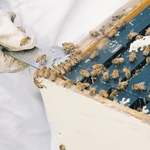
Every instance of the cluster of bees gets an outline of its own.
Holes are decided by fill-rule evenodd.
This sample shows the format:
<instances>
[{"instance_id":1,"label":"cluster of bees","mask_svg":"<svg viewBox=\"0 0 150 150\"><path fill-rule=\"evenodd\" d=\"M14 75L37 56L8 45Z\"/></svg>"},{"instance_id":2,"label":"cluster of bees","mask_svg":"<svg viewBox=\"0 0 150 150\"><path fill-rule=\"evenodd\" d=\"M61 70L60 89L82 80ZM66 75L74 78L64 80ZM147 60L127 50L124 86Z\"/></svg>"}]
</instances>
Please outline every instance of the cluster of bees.
<instances>
[{"instance_id":1,"label":"cluster of bees","mask_svg":"<svg viewBox=\"0 0 150 150\"><path fill-rule=\"evenodd\" d=\"M57 77L64 79L64 75L65 76L71 71L71 67L75 66L77 64L83 60L84 59L80 56L76 54L79 54L74 51L69 57L70 58L64 61L66 62L61 62L60 64L56 66L52 66L52 69L45 66L42 67L37 69L36 70L33 75L34 83L38 88L41 88L39 89L46 87L40 83L42 82L39 82L39 78L44 78L49 80L53 82L55 81ZM39 64L44 65L46 62L46 56L47 55L43 54L41 55L36 59L36 63L41 63ZM62 44L66 46L69 45L74 45L70 43L64 43Z\"/></svg>"}]
</instances>

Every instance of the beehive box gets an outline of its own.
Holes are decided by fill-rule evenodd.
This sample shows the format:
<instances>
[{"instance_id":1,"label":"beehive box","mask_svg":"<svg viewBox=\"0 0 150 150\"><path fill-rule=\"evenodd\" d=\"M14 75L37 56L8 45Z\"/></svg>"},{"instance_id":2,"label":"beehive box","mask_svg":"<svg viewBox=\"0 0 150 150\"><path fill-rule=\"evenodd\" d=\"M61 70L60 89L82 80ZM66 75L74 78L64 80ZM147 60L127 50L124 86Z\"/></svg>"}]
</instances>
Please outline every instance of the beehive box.
<instances>
[{"instance_id":1,"label":"beehive box","mask_svg":"<svg viewBox=\"0 0 150 150\"><path fill-rule=\"evenodd\" d=\"M118 10L111 16L98 26L93 31L97 31L99 35L91 35L91 32L77 43L82 54L77 54L84 59L70 69L72 70L58 77L54 83L51 79L43 79L41 84L45 86L41 90L41 92L49 118L57 140L59 145L63 143L66 147L66 149L85 149L89 150L94 149L144 149L148 150L150 146L150 125L150 115L149 90L150 86L149 69L150 65L146 64L146 58L143 54L143 51L136 49L137 58L134 63L129 62L129 57L130 53L129 49L132 42L136 40L134 36L131 40L126 38L131 32L131 31L144 36L149 27L150 13L150 0L131 0L131 1ZM85 70L91 73L93 64L103 64L110 74L112 73L114 69L118 69L121 79L120 83L124 81L128 83L128 87L118 90L118 85L119 79L110 79L108 82L104 81L102 75L92 76L86 77L80 74L80 70ZM110 97L106 98L99 95L99 90L105 90L110 95L112 89L117 89L118 91L116 97L110 100ZM132 89L132 85L141 82L145 82L146 90L141 90L135 91ZM124 66L131 69L131 76L128 80L121 71L123 70ZM82 83L87 82L91 86L82 91L77 86L77 81ZM116 65L111 62L116 58L123 58L123 64ZM93 59L90 58L90 54L95 50L99 52L99 56ZM92 87L96 87L96 94L93 96L89 95L90 90ZM67 79L73 80L74 84L64 86ZM46 63L50 63L48 59ZM63 51L63 48L59 48Z\"/></svg>"}]
</instances>

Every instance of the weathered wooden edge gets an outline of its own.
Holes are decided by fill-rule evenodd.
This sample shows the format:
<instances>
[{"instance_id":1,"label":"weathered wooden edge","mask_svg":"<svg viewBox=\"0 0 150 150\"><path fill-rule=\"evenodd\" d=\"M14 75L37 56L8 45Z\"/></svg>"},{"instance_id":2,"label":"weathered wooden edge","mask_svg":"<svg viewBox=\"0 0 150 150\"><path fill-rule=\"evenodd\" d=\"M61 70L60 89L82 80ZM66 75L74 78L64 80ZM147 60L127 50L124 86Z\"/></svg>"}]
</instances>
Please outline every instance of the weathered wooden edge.
<instances>
[{"instance_id":1,"label":"weathered wooden edge","mask_svg":"<svg viewBox=\"0 0 150 150\"><path fill-rule=\"evenodd\" d=\"M77 87L75 86L77 85L71 85L68 89L83 95L89 98L93 99L93 100L105 105L106 106L116 110L119 112L123 113L127 115L132 116L142 121L142 122L147 124L150 125L150 115L144 114L135 110L125 106L116 102L117 101L112 101L106 98L102 97L98 94L94 95L96 96L91 96L89 95L89 91L85 90L83 91L79 91ZM64 80L63 80L59 78L58 77L54 83L58 86L63 86ZM43 79L47 82L52 82L46 79Z\"/></svg>"}]
</instances>

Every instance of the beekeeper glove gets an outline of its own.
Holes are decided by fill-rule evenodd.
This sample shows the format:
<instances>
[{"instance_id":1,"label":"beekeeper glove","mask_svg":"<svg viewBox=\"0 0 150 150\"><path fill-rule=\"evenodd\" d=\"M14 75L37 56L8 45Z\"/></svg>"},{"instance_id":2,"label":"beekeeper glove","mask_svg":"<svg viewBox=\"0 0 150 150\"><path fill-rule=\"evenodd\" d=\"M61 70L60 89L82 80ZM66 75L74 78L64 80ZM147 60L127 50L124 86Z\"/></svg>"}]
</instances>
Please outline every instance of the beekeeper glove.
<instances>
[{"instance_id":1,"label":"beekeeper glove","mask_svg":"<svg viewBox=\"0 0 150 150\"><path fill-rule=\"evenodd\" d=\"M35 36L33 35L30 36L30 37L26 35L25 30L23 27L19 27L17 28L13 23L16 16L13 12L9 12L7 13L3 11L0 8L0 45L10 51L18 51L31 49L36 45L37 41ZM6 54L0 49L0 72L7 72L11 73L12 72L16 72L21 71L28 67L28 65Z\"/></svg>"}]
</instances>

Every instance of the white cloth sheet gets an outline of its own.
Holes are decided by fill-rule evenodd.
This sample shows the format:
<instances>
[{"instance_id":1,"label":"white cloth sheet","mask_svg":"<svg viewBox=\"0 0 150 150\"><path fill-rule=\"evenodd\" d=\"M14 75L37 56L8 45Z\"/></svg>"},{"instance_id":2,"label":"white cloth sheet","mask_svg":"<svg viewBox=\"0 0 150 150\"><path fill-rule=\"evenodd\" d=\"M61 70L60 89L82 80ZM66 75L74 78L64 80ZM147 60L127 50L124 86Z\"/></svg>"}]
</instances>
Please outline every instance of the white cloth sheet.
<instances>
[{"instance_id":1,"label":"white cloth sheet","mask_svg":"<svg viewBox=\"0 0 150 150\"><path fill-rule=\"evenodd\" d=\"M91 30L93 29L110 15L126 2L129 0L1 0L0 5L1 9L5 11L12 11L17 14L15 21L16 26L21 26L25 27L28 35L33 34L37 37L37 46L41 48L46 49L54 45L59 45L60 47L62 42L71 42L75 43ZM33 81L32 77L34 70L33 68L28 68L22 72L16 73L1 73L0 76L0 150L57 150L58 146L51 126L47 116L41 95L38 89L33 85Z\"/></svg>"}]
</instances>

